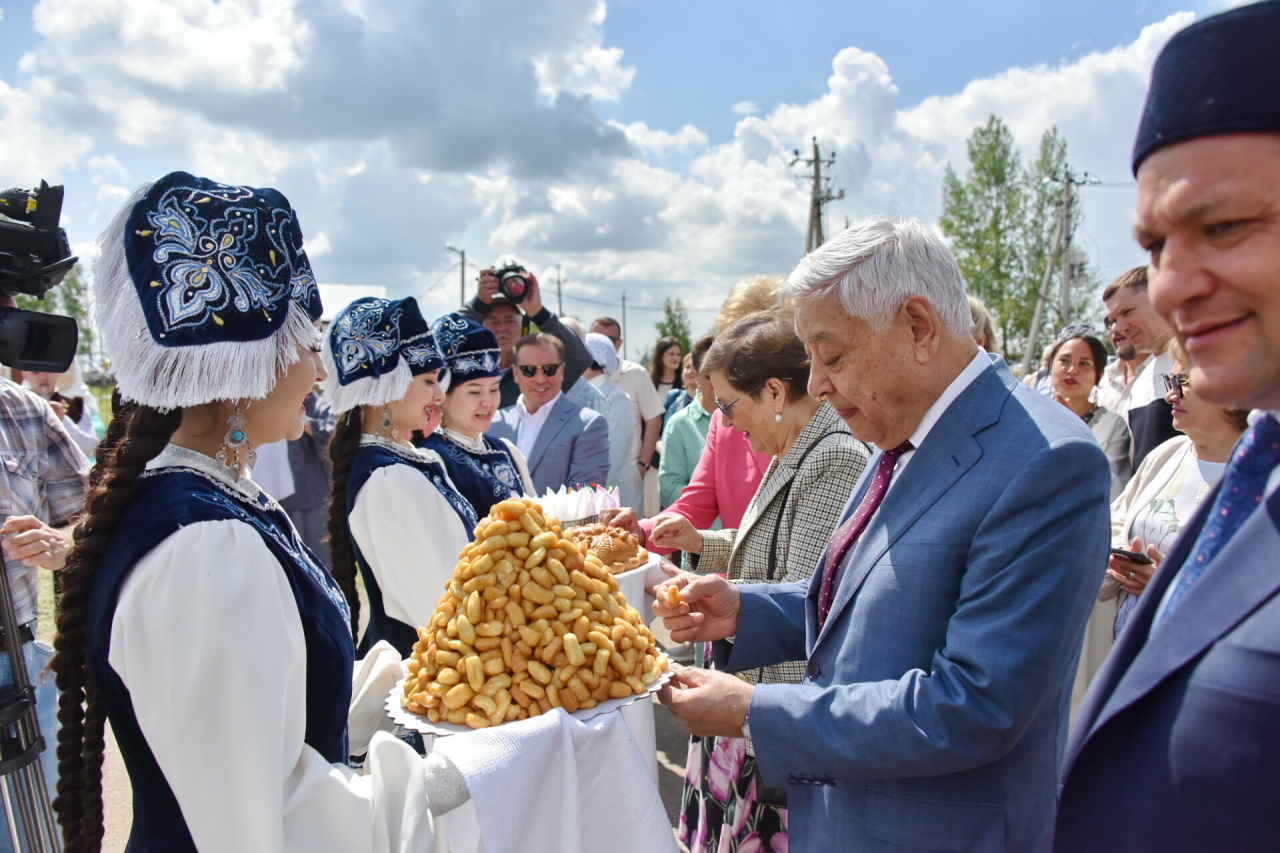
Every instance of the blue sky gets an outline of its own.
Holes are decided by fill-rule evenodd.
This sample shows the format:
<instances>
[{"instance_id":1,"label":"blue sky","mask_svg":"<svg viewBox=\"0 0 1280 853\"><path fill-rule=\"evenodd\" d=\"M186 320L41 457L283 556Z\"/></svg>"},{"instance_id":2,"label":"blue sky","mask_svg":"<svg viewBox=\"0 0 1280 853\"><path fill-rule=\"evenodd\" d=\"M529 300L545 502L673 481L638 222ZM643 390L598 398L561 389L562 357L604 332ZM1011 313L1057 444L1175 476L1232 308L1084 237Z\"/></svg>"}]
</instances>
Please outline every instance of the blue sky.
<instances>
[{"instance_id":1,"label":"blue sky","mask_svg":"<svg viewBox=\"0 0 1280 853\"><path fill-rule=\"evenodd\" d=\"M475 262L515 256L546 277L559 263L567 279L566 314L614 313L624 290L635 326L628 335L636 352L653 339L652 323L665 296L681 296L704 328L733 280L757 272L787 273L801 255L808 187L789 165L790 151L815 135L839 157L835 176L847 197L830 208L832 226L875 213L938 218L941 173L948 161L963 169L965 138L994 111L1009 123L1024 154L1055 123L1067 138L1073 166L1121 185L1087 190L1079 245L1105 278L1143 260L1126 233L1133 204L1127 155L1154 55L1172 32L1220 4L1203 1L1134 3L922 2L877 3L632 0L548 0L535 4L495 0L0 0L0 124L8 137L0 150L0 183L32 186L40 177L67 184L66 225L82 255L128 190L179 167L232 183L278 186L298 208L317 276L328 283L383 284L393 295L416 294L432 316L455 306L458 269L443 243L465 246Z\"/></svg>"}]
</instances>

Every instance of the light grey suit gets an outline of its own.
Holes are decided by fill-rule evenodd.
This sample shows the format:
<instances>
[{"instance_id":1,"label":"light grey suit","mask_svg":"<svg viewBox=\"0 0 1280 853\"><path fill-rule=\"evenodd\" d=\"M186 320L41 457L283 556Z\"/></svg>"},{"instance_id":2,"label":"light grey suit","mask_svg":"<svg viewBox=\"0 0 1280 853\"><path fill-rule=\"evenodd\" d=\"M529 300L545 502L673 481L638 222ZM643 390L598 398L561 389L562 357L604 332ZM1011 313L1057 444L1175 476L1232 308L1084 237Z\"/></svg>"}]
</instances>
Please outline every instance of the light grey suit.
<instances>
[{"instance_id":1,"label":"light grey suit","mask_svg":"<svg viewBox=\"0 0 1280 853\"><path fill-rule=\"evenodd\" d=\"M767 785L788 785L792 851L1044 851L1051 845L1057 771L1066 739L1070 692L1083 630L1106 565L1108 534L1108 462L1082 421L1068 410L1020 385L1001 362L982 372L945 411L897 478L853 551L821 633L816 626L816 604L822 565L811 582L743 586L736 642L715 644L716 664L731 671L808 658L804 684L760 684L753 692L749 717L759 770ZM881 454L874 455L844 515L848 517L869 486Z\"/></svg>"},{"instance_id":2,"label":"light grey suit","mask_svg":"<svg viewBox=\"0 0 1280 853\"><path fill-rule=\"evenodd\" d=\"M598 412L581 407L562 395L553 405L552 410L540 431L527 460L536 493L541 496L548 489L556 490L565 485L573 486L591 483L606 484L609 467L609 444L608 427L605 417ZM498 410L487 434L495 438L504 438L517 443L519 420L517 405Z\"/></svg>"}]
</instances>

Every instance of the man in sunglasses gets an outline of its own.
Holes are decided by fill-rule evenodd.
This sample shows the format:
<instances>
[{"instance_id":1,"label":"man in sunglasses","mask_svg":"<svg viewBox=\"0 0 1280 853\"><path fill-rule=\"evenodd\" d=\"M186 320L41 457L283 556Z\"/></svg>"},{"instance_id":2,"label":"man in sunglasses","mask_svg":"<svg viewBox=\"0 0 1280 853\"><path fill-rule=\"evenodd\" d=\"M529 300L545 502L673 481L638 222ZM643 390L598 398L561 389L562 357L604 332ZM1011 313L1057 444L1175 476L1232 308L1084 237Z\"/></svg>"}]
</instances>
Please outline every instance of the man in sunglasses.
<instances>
[{"instance_id":1,"label":"man in sunglasses","mask_svg":"<svg viewBox=\"0 0 1280 853\"><path fill-rule=\"evenodd\" d=\"M498 410L488 435L512 441L526 458L537 495L566 486L606 483L609 469L608 425L604 415L576 404L562 393L565 376L565 346L559 338L544 332L521 337L514 345L513 376L520 393L515 403Z\"/></svg>"},{"instance_id":2,"label":"man in sunglasses","mask_svg":"<svg viewBox=\"0 0 1280 853\"><path fill-rule=\"evenodd\" d=\"M520 393L511 368L515 358L514 346L517 340L532 331L540 331L558 338L565 350L565 367L563 375L565 387L571 387L593 361L577 335L562 323L542 302L539 283L531 271L524 274L529 289L520 303L513 303L500 292L500 283L493 267L481 271L476 296L460 309L459 313L487 327L497 338L501 354L500 402L505 408L514 405Z\"/></svg>"}]
</instances>

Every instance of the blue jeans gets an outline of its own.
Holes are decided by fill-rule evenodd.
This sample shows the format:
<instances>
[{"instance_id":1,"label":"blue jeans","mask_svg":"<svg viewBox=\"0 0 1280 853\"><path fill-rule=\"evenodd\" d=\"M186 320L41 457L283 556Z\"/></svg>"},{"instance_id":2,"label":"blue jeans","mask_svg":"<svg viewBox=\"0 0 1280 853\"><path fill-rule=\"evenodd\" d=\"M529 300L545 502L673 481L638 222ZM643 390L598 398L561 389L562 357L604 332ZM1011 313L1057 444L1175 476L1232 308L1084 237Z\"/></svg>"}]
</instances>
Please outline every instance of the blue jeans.
<instances>
[{"instance_id":1,"label":"blue jeans","mask_svg":"<svg viewBox=\"0 0 1280 853\"><path fill-rule=\"evenodd\" d=\"M29 680L35 687L37 717L41 733L45 741L45 749L40 757L51 802L56 791L57 775L57 762L56 755L58 724L57 717L57 703L58 697L53 673L46 668L54 653L53 647L39 641L33 641L22 645ZM2 808L0 811L0 853L12 853L7 825ZM10 658L7 651L0 653L0 685L11 684Z\"/></svg>"}]
</instances>

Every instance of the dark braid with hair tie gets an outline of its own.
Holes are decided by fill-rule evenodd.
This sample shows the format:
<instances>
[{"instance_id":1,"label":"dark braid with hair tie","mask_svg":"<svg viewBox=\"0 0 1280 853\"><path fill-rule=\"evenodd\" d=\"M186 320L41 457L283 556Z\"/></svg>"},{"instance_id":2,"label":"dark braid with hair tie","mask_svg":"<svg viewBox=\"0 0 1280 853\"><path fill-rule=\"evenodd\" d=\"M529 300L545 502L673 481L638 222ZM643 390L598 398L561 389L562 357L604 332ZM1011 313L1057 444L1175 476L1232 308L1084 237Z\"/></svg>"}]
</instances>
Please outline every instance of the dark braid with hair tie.
<instances>
[{"instance_id":1,"label":"dark braid with hair tie","mask_svg":"<svg viewBox=\"0 0 1280 853\"><path fill-rule=\"evenodd\" d=\"M181 409L164 412L139 405L116 432L114 446L110 431L99 446L98 465L86 503L86 512L75 532L75 544L60 574L62 591L57 603L57 635L54 642L56 653L51 664L59 691L58 784L53 806L62 827L65 853L99 853L103 834L101 771L103 758L105 710L90 677L85 655L87 607L93 576L115 530L119 517L137 493L146 464L160 454L182 421Z\"/></svg>"},{"instance_id":2,"label":"dark braid with hair tie","mask_svg":"<svg viewBox=\"0 0 1280 853\"><path fill-rule=\"evenodd\" d=\"M328 541L331 557L331 572L347 599L350 609L353 642L358 642L358 633L360 606L356 585L356 570L354 553L348 523L347 489L350 469L362 435L361 411L358 407L339 416L337 424L329 444L329 454L332 468L331 497L329 504Z\"/></svg>"}]
</instances>

